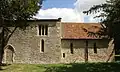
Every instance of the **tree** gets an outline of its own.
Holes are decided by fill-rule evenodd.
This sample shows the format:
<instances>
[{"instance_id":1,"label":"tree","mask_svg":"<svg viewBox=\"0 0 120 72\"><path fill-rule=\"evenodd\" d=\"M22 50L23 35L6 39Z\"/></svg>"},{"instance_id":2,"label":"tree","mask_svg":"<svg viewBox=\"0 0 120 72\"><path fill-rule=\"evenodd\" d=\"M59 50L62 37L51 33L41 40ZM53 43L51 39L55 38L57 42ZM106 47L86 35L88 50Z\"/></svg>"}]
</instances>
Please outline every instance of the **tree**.
<instances>
[{"instance_id":1,"label":"tree","mask_svg":"<svg viewBox=\"0 0 120 72\"><path fill-rule=\"evenodd\" d=\"M0 64L1 66L4 52L4 48L7 44L9 40L9 39L15 31L17 28L23 29L23 30L28 26L30 25L27 23L27 20L30 20L37 12L41 7L41 5L43 1L44 0L0 0ZM11 26L12 28L12 29L10 28Z\"/></svg>"},{"instance_id":2,"label":"tree","mask_svg":"<svg viewBox=\"0 0 120 72\"><path fill-rule=\"evenodd\" d=\"M102 29L101 27L100 32L99 30L96 34L102 36L107 36L107 38L112 39L114 39L114 46L115 54L120 55L120 43L119 45L120 41L120 23L119 25L120 21L120 0L108 0L104 3L99 5L95 5L88 10L89 11L85 11L82 13L88 14L86 15L93 13L98 13L99 11L100 15L99 15L94 18L101 18L101 23ZM94 34L96 33L92 33Z\"/></svg>"}]
</instances>

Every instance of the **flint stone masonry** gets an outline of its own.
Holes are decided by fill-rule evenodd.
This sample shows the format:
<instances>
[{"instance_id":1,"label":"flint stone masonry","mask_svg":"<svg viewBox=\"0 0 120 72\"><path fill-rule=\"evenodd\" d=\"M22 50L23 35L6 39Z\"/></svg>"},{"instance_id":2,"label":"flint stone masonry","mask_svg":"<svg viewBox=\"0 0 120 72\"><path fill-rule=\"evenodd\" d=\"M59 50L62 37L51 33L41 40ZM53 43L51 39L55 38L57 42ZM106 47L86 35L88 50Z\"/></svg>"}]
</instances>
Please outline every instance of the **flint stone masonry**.
<instances>
[{"instance_id":1,"label":"flint stone masonry","mask_svg":"<svg viewBox=\"0 0 120 72\"><path fill-rule=\"evenodd\" d=\"M13 46L14 51L13 56L13 63L21 63L38 64L45 64L62 63L66 63L81 62L85 62L85 55L86 41L88 41L88 62L106 62L109 59L109 62L113 61L114 59L113 55L110 57L111 53L113 49L113 45L111 41L109 44L107 39L62 39L63 31L63 26L62 22L60 22L59 18L58 20L54 20L50 19L52 20L45 20L39 21L39 20L34 22L32 21L28 22L30 23L30 25L25 31L18 29L16 30L10 39L8 43L9 46L10 44L12 48ZM39 25L48 25L48 35L39 35ZM6 54L7 50L6 48L4 56L4 60L2 61L6 62L11 63L11 62L12 61L8 62L10 60L5 60L9 58L6 58L8 54ZM41 40L44 40L44 52L41 52ZM94 45L94 43L96 43L97 49L97 53L94 53L93 47ZM70 51L70 43L73 43L73 55ZM63 53L64 55L66 57L63 57Z\"/></svg>"},{"instance_id":2,"label":"flint stone masonry","mask_svg":"<svg viewBox=\"0 0 120 72\"><path fill-rule=\"evenodd\" d=\"M86 44L86 40L83 39L79 40L70 39L68 40L62 40L61 43L62 50L61 48L61 53L65 53L66 55L66 57L65 58L61 57L61 62L64 63L80 62L85 62L85 57L84 56ZM113 50L109 47L108 46L108 40L100 39L102 40L96 40L98 39L94 40L90 39L92 40L87 40L88 42L88 62L106 62L107 61L109 56L112 51ZM73 43L73 54L71 54L70 49L70 43ZM92 44L96 43L97 45L96 44L97 49L97 53L94 53L94 45Z\"/></svg>"},{"instance_id":3,"label":"flint stone masonry","mask_svg":"<svg viewBox=\"0 0 120 72\"><path fill-rule=\"evenodd\" d=\"M35 62L35 64L39 63L43 64L54 63L59 63L60 61L61 54L60 53L60 33L59 35L60 31L60 24L58 21L57 23L53 22L54 23L50 22L45 22L45 24L48 24L48 35L46 36L40 36L37 34L39 29L37 28L38 26L39 25L43 23L38 23L30 24L32 25L25 30L26 31L23 31L19 30L18 28L10 39L8 44L14 45L12 46L14 47L16 51L15 54L14 63L30 63L34 64ZM40 51L40 44L42 43L40 43L43 38L44 42L45 45L44 46L45 48L43 53L41 52Z\"/></svg>"}]
</instances>

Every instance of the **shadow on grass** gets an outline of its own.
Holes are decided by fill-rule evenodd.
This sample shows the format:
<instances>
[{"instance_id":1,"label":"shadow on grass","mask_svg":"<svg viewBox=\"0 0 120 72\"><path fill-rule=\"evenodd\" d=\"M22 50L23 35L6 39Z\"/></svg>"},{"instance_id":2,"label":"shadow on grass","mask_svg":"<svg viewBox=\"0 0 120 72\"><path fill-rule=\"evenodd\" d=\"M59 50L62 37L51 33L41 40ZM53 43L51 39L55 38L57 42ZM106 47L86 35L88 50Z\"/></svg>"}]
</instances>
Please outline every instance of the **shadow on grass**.
<instances>
[{"instance_id":1,"label":"shadow on grass","mask_svg":"<svg viewBox=\"0 0 120 72\"><path fill-rule=\"evenodd\" d=\"M56 66L46 67L45 66L46 70L45 72L120 72L120 63L75 63L71 64L65 64L62 66Z\"/></svg>"},{"instance_id":2,"label":"shadow on grass","mask_svg":"<svg viewBox=\"0 0 120 72\"><path fill-rule=\"evenodd\" d=\"M8 66L12 64L9 64L3 63L2 66Z\"/></svg>"},{"instance_id":3,"label":"shadow on grass","mask_svg":"<svg viewBox=\"0 0 120 72\"><path fill-rule=\"evenodd\" d=\"M6 70L6 68L3 68L3 67L11 65L12 64L8 64L4 63L0 66L0 71Z\"/></svg>"}]
</instances>

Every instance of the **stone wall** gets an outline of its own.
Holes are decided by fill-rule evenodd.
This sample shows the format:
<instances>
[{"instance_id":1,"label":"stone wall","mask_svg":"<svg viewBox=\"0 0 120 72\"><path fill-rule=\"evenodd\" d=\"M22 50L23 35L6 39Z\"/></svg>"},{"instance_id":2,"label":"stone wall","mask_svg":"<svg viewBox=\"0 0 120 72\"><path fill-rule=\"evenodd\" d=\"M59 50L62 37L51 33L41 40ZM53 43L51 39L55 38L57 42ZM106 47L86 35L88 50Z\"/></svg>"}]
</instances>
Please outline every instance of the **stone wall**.
<instances>
[{"instance_id":1,"label":"stone wall","mask_svg":"<svg viewBox=\"0 0 120 72\"><path fill-rule=\"evenodd\" d=\"M43 22L30 22L31 24L31 26L29 27L24 31L17 29L13 35L10 39L8 44L10 44L15 48L15 52L14 63L28 63L32 64L35 63L33 64L41 63L39 64L55 63L59 63L60 61L61 52L60 51L60 41L61 43L60 36L60 22L52 22L47 21ZM46 36L39 36L38 33L38 25L41 25L39 24L44 24L42 25L47 24L48 26L48 35ZM45 47L44 51L45 50L44 52L40 52L41 40L42 38L44 41L44 49Z\"/></svg>"},{"instance_id":2,"label":"stone wall","mask_svg":"<svg viewBox=\"0 0 120 72\"><path fill-rule=\"evenodd\" d=\"M66 62L64 63L77 62L84 62L84 47L85 47L82 41L80 40L62 40L61 43L61 48L62 46L61 53L61 54L65 53L65 58L62 57L64 56L61 56L61 61L62 63ZM73 49L74 47L73 51L73 54L71 54L70 49L70 43L73 43Z\"/></svg>"},{"instance_id":3,"label":"stone wall","mask_svg":"<svg viewBox=\"0 0 120 72\"><path fill-rule=\"evenodd\" d=\"M61 54L65 53L65 58L63 57L61 57L61 61L62 63L66 62L64 63L79 62L85 62L85 56L84 58L86 44L86 40L81 40L83 39L79 40L62 40L61 44L62 42L61 48L62 46ZM112 47L108 47L108 40L87 40L88 42L88 62L106 62L107 61L109 56L112 51ZM70 49L70 43L73 43L73 52L74 50L73 54L71 54ZM97 53L94 53L94 44L96 41Z\"/></svg>"},{"instance_id":4,"label":"stone wall","mask_svg":"<svg viewBox=\"0 0 120 72\"><path fill-rule=\"evenodd\" d=\"M29 22L31 25L24 31L23 31L19 29L16 30L10 39L8 43L8 45L11 45L13 47L14 51L13 63L21 63L38 64L44 64L61 63L66 63L81 62L85 62L85 54L86 40L84 39L61 39L62 34L63 30L63 28L60 21L37 21L35 22ZM112 54L112 57L110 57L113 50L113 44L110 44L113 42L108 43L108 40L104 39L91 39L93 40L88 39L88 62L106 62L109 58L109 62L110 62L114 59ZM48 35L39 35L39 30L38 25L48 25ZM41 40L44 40L44 52L41 51ZM73 43L73 53L71 53L70 46L71 43ZM94 53L94 43L96 43L97 53ZM5 60L8 58L4 59ZM63 56L64 54L64 58Z\"/></svg>"}]
</instances>

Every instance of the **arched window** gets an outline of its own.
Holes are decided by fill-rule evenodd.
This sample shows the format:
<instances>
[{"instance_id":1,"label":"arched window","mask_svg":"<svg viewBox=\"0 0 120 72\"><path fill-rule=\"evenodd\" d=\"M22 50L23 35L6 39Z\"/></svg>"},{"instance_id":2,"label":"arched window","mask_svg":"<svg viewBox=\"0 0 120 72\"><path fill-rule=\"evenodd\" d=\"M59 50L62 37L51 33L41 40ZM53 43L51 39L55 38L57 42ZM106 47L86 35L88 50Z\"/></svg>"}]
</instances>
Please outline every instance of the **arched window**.
<instances>
[{"instance_id":1,"label":"arched window","mask_svg":"<svg viewBox=\"0 0 120 72\"><path fill-rule=\"evenodd\" d=\"M44 52L44 40L42 38L41 43L41 52Z\"/></svg>"},{"instance_id":2,"label":"arched window","mask_svg":"<svg viewBox=\"0 0 120 72\"><path fill-rule=\"evenodd\" d=\"M73 53L73 43L70 43L70 51L72 55Z\"/></svg>"},{"instance_id":3,"label":"arched window","mask_svg":"<svg viewBox=\"0 0 120 72\"><path fill-rule=\"evenodd\" d=\"M13 47L14 46L9 45L5 46L5 56L4 54L6 63L13 63L14 59L14 55L15 51Z\"/></svg>"}]
</instances>

